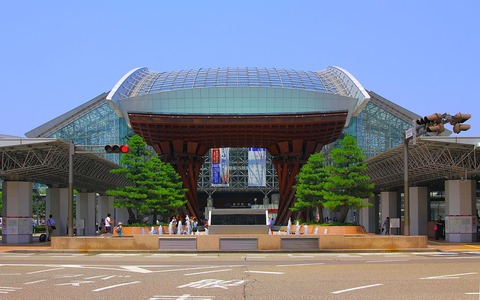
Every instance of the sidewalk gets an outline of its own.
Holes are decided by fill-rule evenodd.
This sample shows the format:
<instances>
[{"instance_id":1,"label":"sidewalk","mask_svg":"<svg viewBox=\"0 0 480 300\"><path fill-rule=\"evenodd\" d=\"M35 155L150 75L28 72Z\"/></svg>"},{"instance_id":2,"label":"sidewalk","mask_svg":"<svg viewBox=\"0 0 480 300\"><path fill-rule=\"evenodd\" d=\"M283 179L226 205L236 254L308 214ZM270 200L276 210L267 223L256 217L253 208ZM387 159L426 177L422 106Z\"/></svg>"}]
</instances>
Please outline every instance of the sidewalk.
<instances>
[{"instance_id":1,"label":"sidewalk","mask_svg":"<svg viewBox=\"0 0 480 300\"><path fill-rule=\"evenodd\" d=\"M480 242L462 243L457 243L449 242L442 240L429 240L428 243L428 248L434 250L444 252L480 252Z\"/></svg>"}]
</instances>

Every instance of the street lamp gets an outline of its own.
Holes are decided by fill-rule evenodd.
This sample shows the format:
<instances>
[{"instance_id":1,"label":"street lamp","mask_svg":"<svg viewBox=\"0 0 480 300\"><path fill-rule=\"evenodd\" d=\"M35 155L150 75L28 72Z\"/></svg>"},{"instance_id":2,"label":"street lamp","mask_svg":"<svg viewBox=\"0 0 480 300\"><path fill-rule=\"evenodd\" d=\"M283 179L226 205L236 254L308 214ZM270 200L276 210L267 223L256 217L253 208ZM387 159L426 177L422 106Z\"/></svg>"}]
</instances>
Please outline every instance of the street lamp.
<instances>
[{"instance_id":1,"label":"street lamp","mask_svg":"<svg viewBox=\"0 0 480 300\"><path fill-rule=\"evenodd\" d=\"M413 121L413 127L409 128L405 130L404 151L404 235L409 236L410 234L410 220L409 197L409 188L408 165L408 145L410 140L413 140L413 144L416 144L416 137L429 133L437 135L445 131L444 124L450 123L453 127L453 132L457 134L470 129L470 124L462 124L469 119L470 119L471 115L467 114L458 113L453 116L446 113L442 114L436 113Z\"/></svg>"}]
</instances>

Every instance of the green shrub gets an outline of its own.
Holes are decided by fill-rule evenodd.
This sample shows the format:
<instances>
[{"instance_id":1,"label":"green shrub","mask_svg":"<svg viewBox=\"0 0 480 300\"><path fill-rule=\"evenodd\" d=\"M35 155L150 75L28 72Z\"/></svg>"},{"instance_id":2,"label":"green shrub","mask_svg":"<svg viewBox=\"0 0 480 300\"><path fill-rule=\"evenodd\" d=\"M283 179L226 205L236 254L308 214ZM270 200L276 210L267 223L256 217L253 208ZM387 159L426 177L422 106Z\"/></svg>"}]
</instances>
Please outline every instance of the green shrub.
<instances>
[{"instance_id":1,"label":"green shrub","mask_svg":"<svg viewBox=\"0 0 480 300\"><path fill-rule=\"evenodd\" d=\"M33 226L33 232L36 233L45 233L46 231L46 226L42 225L38 226Z\"/></svg>"}]
</instances>

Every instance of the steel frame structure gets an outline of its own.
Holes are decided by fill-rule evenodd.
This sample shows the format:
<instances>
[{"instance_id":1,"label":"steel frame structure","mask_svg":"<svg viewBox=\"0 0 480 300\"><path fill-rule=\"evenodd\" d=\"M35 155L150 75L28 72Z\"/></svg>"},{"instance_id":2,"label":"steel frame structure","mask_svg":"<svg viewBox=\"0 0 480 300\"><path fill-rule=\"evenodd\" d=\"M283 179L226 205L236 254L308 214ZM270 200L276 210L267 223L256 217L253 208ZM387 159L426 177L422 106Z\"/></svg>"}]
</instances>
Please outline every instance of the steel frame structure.
<instances>
[{"instance_id":1,"label":"steel frame structure","mask_svg":"<svg viewBox=\"0 0 480 300\"><path fill-rule=\"evenodd\" d=\"M480 179L480 152L479 139L434 137L418 137L415 145L409 144L409 150L408 167L410 186L428 186L438 188L438 185L446 180L453 179ZM404 182L404 147L401 145L367 160L367 172L378 191L383 190L390 190L403 188Z\"/></svg>"},{"instance_id":2,"label":"steel frame structure","mask_svg":"<svg viewBox=\"0 0 480 300\"><path fill-rule=\"evenodd\" d=\"M68 187L69 169L69 151L70 143L59 139L7 139L0 139L0 177L6 180L25 181L36 182L45 184L51 187ZM111 174L110 170L121 167L119 165L82 149L77 146L76 153L73 158L73 167L74 177L73 188L84 191L93 191L98 193L102 193L109 189L113 189L117 187L130 184L130 182L122 176Z\"/></svg>"}]
</instances>

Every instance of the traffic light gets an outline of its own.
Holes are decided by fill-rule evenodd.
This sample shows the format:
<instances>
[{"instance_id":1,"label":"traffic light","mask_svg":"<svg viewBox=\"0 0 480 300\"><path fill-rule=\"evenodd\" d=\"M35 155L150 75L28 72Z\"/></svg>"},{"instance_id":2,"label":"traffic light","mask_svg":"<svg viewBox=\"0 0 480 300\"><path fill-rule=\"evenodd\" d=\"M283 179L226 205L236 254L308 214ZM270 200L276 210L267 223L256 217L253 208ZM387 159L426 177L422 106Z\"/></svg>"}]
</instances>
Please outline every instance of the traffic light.
<instances>
[{"instance_id":1,"label":"traffic light","mask_svg":"<svg viewBox=\"0 0 480 300\"><path fill-rule=\"evenodd\" d=\"M442 123L442 116L438 113L433 114L416 120L417 125L423 125L425 124L434 123L438 124Z\"/></svg>"},{"instance_id":2,"label":"traffic light","mask_svg":"<svg viewBox=\"0 0 480 300\"><path fill-rule=\"evenodd\" d=\"M129 152L129 148L128 145L106 145L105 147L105 151L108 153L127 153Z\"/></svg>"},{"instance_id":3,"label":"traffic light","mask_svg":"<svg viewBox=\"0 0 480 300\"><path fill-rule=\"evenodd\" d=\"M450 122L451 122L452 125L455 125L457 123L463 123L469 119L470 119L471 115L472 114L466 114L458 113L454 115Z\"/></svg>"},{"instance_id":4,"label":"traffic light","mask_svg":"<svg viewBox=\"0 0 480 300\"><path fill-rule=\"evenodd\" d=\"M452 118L451 117L450 124L453 125L453 132L457 134L461 132L462 131L466 131L470 129L470 125L468 124L462 124L469 119L470 119L471 115L469 114L456 113Z\"/></svg>"},{"instance_id":5,"label":"traffic light","mask_svg":"<svg viewBox=\"0 0 480 300\"><path fill-rule=\"evenodd\" d=\"M426 126L427 132L434 132L438 134L439 134L445 131L444 124L442 123L438 123L440 124L431 125L433 126Z\"/></svg>"},{"instance_id":6,"label":"traffic light","mask_svg":"<svg viewBox=\"0 0 480 300\"><path fill-rule=\"evenodd\" d=\"M470 129L470 125L468 124L462 124L458 123L453 126L453 132L457 134L461 132L462 131L466 131Z\"/></svg>"}]
</instances>

